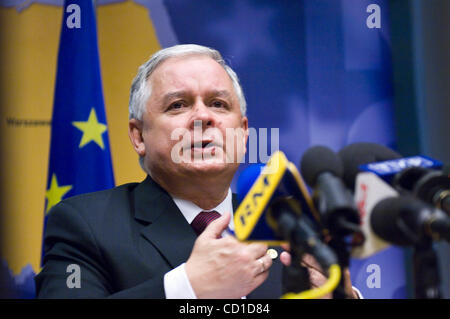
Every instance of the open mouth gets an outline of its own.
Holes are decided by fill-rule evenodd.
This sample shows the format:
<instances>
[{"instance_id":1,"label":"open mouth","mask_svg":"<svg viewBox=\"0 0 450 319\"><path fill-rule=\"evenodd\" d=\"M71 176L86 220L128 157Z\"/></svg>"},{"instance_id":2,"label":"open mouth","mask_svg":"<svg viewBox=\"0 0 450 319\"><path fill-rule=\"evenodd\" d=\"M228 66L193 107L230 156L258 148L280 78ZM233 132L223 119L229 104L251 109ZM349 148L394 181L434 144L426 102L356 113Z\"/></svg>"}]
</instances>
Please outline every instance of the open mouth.
<instances>
[{"instance_id":1,"label":"open mouth","mask_svg":"<svg viewBox=\"0 0 450 319\"><path fill-rule=\"evenodd\" d=\"M199 160L199 159L204 160L218 160L216 161L222 160L223 154L222 148L222 144L216 142L212 140L202 140L204 141L193 142L188 149L188 153L184 153L188 156L190 156L186 154L191 154L192 158Z\"/></svg>"},{"instance_id":2,"label":"open mouth","mask_svg":"<svg viewBox=\"0 0 450 319\"><path fill-rule=\"evenodd\" d=\"M223 163L224 159L224 145L220 138L216 139L211 137L200 139L195 141L192 139L187 140L186 138L183 138L181 146L180 143L175 144L171 151L171 155L174 162L179 163L185 163L204 162L204 161L209 163L214 162Z\"/></svg>"},{"instance_id":3,"label":"open mouth","mask_svg":"<svg viewBox=\"0 0 450 319\"><path fill-rule=\"evenodd\" d=\"M219 145L211 140L206 140L202 141L194 142L191 144L191 150L202 150L211 149L215 147L219 146Z\"/></svg>"}]
</instances>

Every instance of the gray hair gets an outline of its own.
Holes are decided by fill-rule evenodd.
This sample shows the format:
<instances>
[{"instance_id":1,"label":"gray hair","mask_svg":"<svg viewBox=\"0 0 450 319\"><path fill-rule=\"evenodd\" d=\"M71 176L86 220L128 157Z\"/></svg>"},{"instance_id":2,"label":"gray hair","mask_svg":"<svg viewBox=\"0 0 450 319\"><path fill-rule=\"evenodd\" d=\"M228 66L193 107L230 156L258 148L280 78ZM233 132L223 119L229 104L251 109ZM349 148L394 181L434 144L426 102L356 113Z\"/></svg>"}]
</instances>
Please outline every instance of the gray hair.
<instances>
[{"instance_id":1,"label":"gray hair","mask_svg":"<svg viewBox=\"0 0 450 319\"><path fill-rule=\"evenodd\" d=\"M246 116L246 101L238 77L234 71L227 65L218 51L204 46L192 44L185 44L181 45L177 45L163 49L152 55L148 61L139 67L138 72L132 83L130 92L129 109L129 119L136 119L141 120L145 109L146 102L151 94L151 87L148 81L150 76L160 64L169 58L174 57L193 55L202 55L210 57L224 68L232 81L234 89L239 101L242 116Z\"/></svg>"}]
</instances>

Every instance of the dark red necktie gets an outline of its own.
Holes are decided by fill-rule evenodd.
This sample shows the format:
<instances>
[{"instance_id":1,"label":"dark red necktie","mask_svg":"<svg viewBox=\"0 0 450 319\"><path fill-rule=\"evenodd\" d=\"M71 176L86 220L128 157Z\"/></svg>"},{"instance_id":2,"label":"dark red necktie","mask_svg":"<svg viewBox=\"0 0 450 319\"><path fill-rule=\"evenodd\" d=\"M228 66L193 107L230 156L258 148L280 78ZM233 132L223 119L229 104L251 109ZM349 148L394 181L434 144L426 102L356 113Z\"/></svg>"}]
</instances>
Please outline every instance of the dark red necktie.
<instances>
[{"instance_id":1,"label":"dark red necktie","mask_svg":"<svg viewBox=\"0 0 450 319\"><path fill-rule=\"evenodd\" d=\"M221 216L221 214L215 211L211 211L207 212L208 211L202 211L197 215L191 223L191 225L194 230L197 234L198 235L200 235L208 225L210 223Z\"/></svg>"}]
</instances>

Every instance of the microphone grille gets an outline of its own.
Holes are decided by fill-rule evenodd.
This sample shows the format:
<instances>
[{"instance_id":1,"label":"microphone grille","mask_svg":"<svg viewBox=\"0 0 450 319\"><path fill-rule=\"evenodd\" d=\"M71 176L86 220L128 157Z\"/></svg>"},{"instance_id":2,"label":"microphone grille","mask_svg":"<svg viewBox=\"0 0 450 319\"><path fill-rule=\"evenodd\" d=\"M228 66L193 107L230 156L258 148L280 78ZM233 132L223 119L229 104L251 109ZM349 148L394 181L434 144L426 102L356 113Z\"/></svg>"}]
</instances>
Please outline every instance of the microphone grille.
<instances>
[{"instance_id":1,"label":"microphone grille","mask_svg":"<svg viewBox=\"0 0 450 319\"><path fill-rule=\"evenodd\" d=\"M343 172L342 162L335 152L328 148L327 146L314 146L308 149L304 154L300 163L301 173L305 180L308 185L313 186L316 184L318 176L322 173L327 172L331 173L337 177L341 177Z\"/></svg>"},{"instance_id":2,"label":"microphone grille","mask_svg":"<svg viewBox=\"0 0 450 319\"><path fill-rule=\"evenodd\" d=\"M370 225L374 232L381 238L395 245L404 246L410 245L416 243L420 236L421 231L418 229L416 224L411 222L415 217L414 215L419 211L421 206L418 201L411 197L407 196L400 197L390 197L381 201L375 205L370 216Z\"/></svg>"},{"instance_id":3,"label":"microphone grille","mask_svg":"<svg viewBox=\"0 0 450 319\"><path fill-rule=\"evenodd\" d=\"M366 142L360 142L347 145L338 152L338 155L342 161L343 169L343 178L344 182L349 189L354 189L356 176L360 171L358 166L370 163L389 160L398 159L402 157L400 154L385 146L379 144Z\"/></svg>"}]
</instances>

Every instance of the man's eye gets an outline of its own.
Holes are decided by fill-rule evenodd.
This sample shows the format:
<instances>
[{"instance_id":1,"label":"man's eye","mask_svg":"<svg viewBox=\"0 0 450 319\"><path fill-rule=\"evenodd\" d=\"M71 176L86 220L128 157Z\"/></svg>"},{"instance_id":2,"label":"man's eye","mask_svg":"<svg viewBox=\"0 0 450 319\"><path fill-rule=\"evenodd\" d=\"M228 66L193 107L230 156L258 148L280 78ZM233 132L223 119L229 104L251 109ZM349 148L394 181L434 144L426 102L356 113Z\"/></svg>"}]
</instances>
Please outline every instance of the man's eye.
<instances>
[{"instance_id":1,"label":"man's eye","mask_svg":"<svg viewBox=\"0 0 450 319\"><path fill-rule=\"evenodd\" d=\"M185 103L181 101L178 101L173 103L169 106L168 110L169 108L169 110L176 109L180 109L185 106Z\"/></svg>"},{"instance_id":2,"label":"man's eye","mask_svg":"<svg viewBox=\"0 0 450 319\"><path fill-rule=\"evenodd\" d=\"M226 105L224 102L220 101L216 101L218 100L214 101L213 100L212 105L213 107L220 108L226 107Z\"/></svg>"}]
</instances>

